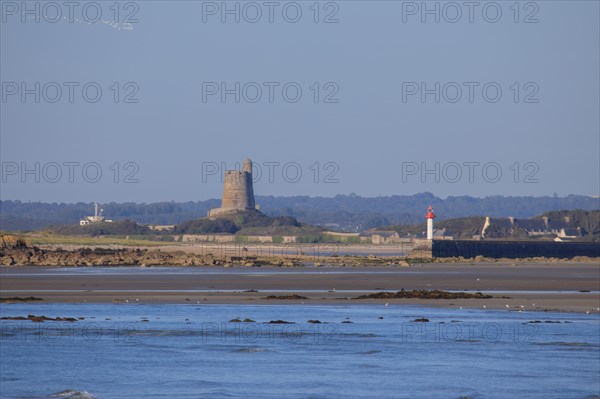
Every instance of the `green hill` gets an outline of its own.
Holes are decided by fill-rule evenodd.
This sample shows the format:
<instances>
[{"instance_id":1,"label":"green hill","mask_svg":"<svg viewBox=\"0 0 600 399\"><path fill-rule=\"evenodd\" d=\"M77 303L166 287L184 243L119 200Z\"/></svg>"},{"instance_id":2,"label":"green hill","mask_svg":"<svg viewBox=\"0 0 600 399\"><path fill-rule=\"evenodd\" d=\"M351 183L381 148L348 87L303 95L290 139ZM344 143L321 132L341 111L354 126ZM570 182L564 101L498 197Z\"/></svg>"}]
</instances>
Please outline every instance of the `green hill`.
<instances>
[{"instance_id":1,"label":"green hill","mask_svg":"<svg viewBox=\"0 0 600 399\"><path fill-rule=\"evenodd\" d=\"M196 219L182 223L176 226L174 230L174 234L203 234L228 233L242 235L292 235L305 233L320 232L320 228L299 223L295 218L287 216L270 217L257 210L248 210L246 211L236 211L224 212L216 217Z\"/></svg>"},{"instance_id":2,"label":"green hill","mask_svg":"<svg viewBox=\"0 0 600 399\"><path fill-rule=\"evenodd\" d=\"M85 225L67 225L51 227L47 230L56 234L65 235L95 236L106 235L136 235L157 234L147 227L137 224L135 221L128 219L121 220L112 222L92 223Z\"/></svg>"}]
</instances>

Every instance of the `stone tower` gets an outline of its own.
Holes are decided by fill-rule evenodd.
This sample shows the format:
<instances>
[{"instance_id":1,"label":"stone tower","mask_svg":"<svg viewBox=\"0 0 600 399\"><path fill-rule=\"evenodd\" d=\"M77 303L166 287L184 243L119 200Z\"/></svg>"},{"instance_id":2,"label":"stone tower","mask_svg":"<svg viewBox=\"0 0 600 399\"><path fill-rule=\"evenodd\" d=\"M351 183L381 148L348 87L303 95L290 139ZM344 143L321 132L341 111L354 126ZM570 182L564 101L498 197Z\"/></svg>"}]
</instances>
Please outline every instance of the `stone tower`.
<instances>
[{"instance_id":1,"label":"stone tower","mask_svg":"<svg viewBox=\"0 0 600 399\"><path fill-rule=\"evenodd\" d=\"M241 171L235 170L229 170L225 171L224 180L224 188L221 207L210 210L208 216L214 216L224 212L236 210L249 210L257 208L255 203L252 178L252 162L249 158L243 161L243 167Z\"/></svg>"}]
</instances>

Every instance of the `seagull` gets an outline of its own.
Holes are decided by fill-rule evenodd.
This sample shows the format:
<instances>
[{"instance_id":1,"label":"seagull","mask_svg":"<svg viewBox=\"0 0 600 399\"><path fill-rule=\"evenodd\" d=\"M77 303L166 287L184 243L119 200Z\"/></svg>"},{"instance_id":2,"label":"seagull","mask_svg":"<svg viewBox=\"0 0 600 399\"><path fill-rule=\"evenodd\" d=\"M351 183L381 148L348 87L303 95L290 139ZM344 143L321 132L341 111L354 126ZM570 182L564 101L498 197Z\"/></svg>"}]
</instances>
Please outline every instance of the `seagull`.
<instances>
[{"instance_id":1,"label":"seagull","mask_svg":"<svg viewBox=\"0 0 600 399\"><path fill-rule=\"evenodd\" d=\"M135 298L136 302L139 302L139 299L137 297L136 300Z\"/></svg>"},{"instance_id":2,"label":"seagull","mask_svg":"<svg viewBox=\"0 0 600 399\"><path fill-rule=\"evenodd\" d=\"M486 305L483 305L484 310L486 307Z\"/></svg>"},{"instance_id":3,"label":"seagull","mask_svg":"<svg viewBox=\"0 0 600 399\"><path fill-rule=\"evenodd\" d=\"M126 298L125 302L128 303L129 302Z\"/></svg>"},{"instance_id":4,"label":"seagull","mask_svg":"<svg viewBox=\"0 0 600 399\"><path fill-rule=\"evenodd\" d=\"M390 303L385 303L384 307L385 306L386 308L389 304Z\"/></svg>"},{"instance_id":5,"label":"seagull","mask_svg":"<svg viewBox=\"0 0 600 399\"><path fill-rule=\"evenodd\" d=\"M509 305L507 303L506 306L505 304L506 308L509 308Z\"/></svg>"},{"instance_id":6,"label":"seagull","mask_svg":"<svg viewBox=\"0 0 600 399\"><path fill-rule=\"evenodd\" d=\"M477 277L476 281L480 281L479 277L478 279Z\"/></svg>"},{"instance_id":7,"label":"seagull","mask_svg":"<svg viewBox=\"0 0 600 399\"><path fill-rule=\"evenodd\" d=\"M460 307L460 310L463 310L463 307Z\"/></svg>"},{"instance_id":8,"label":"seagull","mask_svg":"<svg viewBox=\"0 0 600 399\"><path fill-rule=\"evenodd\" d=\"M590 312L591 311L586 311L586 314L589 314Z\"/></svg>"}]
</instances>

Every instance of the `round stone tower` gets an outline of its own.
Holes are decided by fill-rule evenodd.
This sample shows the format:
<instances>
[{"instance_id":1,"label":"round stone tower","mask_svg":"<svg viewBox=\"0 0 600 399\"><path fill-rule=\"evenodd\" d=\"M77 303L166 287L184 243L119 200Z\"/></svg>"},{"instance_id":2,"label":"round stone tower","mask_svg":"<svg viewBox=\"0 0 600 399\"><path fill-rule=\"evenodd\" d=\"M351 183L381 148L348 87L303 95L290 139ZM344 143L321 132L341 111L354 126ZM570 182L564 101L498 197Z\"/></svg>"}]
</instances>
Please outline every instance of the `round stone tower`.
<instances>
[{"instance_id":1,"label":"round stone tower","mask_svg":"<svg viewBox=\"0 0 600 399\"><path fill-rule=\"evenodd\" d=\"M253 189L252 174L252 162L249 158L243 161L243 167L241 171L237 170L229 170L225 171L224 180L224 187L221 208L214 209L209 212L209 217L222 212L233 210L243 210L256 209Z\"/></svg>"}]
</instances>

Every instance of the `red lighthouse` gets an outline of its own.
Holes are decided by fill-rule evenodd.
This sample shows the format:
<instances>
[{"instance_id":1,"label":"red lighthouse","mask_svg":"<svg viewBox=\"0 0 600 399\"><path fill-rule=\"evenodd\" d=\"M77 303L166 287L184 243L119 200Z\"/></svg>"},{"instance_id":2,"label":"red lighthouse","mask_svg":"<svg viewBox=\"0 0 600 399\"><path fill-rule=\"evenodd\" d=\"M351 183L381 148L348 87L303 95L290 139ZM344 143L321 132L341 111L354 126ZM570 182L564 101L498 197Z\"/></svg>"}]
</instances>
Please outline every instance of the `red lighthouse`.
<instances>
[{"instance_id":1,"label":"red lighthouse","mask_svg":"<svg viewBox=\"0 0 600 399\"><path fill-rule=\"evenodd\" d=\"M433 211L433 209L431 205L428 207L428 211L426 215L427 221L427 239L432 241L433 237L433 220L436 216Z\"/></svg>"}]
</instances>

